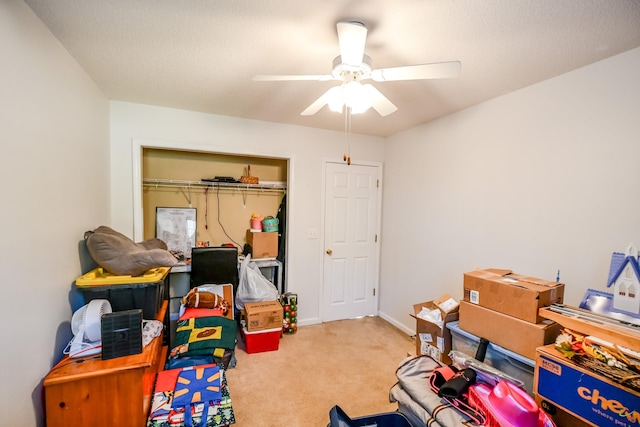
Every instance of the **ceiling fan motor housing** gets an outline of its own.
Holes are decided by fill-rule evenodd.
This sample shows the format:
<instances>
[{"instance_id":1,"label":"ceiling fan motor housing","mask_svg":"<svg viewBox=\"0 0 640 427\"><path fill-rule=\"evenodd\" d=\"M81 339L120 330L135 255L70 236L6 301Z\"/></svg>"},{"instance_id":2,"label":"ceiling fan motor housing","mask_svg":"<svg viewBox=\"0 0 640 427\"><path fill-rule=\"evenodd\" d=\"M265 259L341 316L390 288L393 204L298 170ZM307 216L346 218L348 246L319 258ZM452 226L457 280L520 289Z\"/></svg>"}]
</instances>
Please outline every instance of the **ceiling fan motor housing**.
<instances>
[{"instance_id":1,"label":"ceiling fan motor housing","mask_svg":"<svg viewBox=\"0 0 640 427\"><path fill-rule=\"evenodd\" d=\"M333 69L332 74L336 79L344 81L346 83L352 81L359 81L370 77L372 70L372 59L367 55L363 55L363 61L359 66L355 66L343 63L341 55L333 59Z\"/></svg>"}]
</instances>

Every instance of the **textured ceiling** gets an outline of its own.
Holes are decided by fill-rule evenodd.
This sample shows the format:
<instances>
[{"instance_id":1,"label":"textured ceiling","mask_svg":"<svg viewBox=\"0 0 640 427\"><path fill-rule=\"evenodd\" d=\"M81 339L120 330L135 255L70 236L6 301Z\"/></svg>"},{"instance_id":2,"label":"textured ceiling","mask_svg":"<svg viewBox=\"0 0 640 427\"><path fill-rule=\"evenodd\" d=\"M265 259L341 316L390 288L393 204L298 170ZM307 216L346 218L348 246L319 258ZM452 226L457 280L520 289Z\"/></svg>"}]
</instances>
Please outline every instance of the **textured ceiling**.
<instances>
[{"instance_id":1,"label":"textured ceiling","mask_svg":"<svg viewBox=\"0 0 640 427\"><path fill-rule=\"evenodd\" d=\"M640 46L640 0L323 0L24 0L28 4L110 99L334 130L344 130L344 117L325 108L313 116L299 116L302 111L336 82L299 81L279 82L253 82L253 74L331 74L332 61L339 53L335 22L345 19L361 20L369 29L365 51L372 59L374 69L455 60L462 61L461 76L451 79L373 83L399 110L384 118L372 110L352 118L352 133L386 136Z\"/></svg>"}]
</instances>

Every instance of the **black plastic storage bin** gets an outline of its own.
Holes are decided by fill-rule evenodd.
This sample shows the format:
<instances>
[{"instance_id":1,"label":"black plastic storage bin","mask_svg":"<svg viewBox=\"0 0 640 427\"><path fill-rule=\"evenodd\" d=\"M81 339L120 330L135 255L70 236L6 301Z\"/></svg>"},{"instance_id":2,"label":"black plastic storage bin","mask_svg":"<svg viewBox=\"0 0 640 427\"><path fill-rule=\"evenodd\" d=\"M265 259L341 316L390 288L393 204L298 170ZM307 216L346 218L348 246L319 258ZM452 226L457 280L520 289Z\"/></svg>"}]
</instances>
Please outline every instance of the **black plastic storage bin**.
<instances>
[{"instance_id":1,"label":"black plastic storage bin","mask_svg":"<svg viewBox=\"0 0 640 427\"><path fill-rule=\"evenodd\" d=\"M168 293L168 280L170 267L159 267L148 271L141 276L123 276L113 275L100 268L95 269L77 279L75 285L83 295L86 303L95 299L105 299L109 301L114 312L135 309L141 309L143 318L147 320L155 320Z\"/></svg>"},{"instance_id":2,"label":"black plastic storage bin","mask_svg":"<svg viewBox=\"0 0 640 427\"><path fill-rule=\"evenodd\" d=\"M385 413L351 419L346 414L340 407L336 405L330 411L330 422L327 427L408 427L412 427L412 425L404 415L398 412Z\"/></svg>"}]
</instances>

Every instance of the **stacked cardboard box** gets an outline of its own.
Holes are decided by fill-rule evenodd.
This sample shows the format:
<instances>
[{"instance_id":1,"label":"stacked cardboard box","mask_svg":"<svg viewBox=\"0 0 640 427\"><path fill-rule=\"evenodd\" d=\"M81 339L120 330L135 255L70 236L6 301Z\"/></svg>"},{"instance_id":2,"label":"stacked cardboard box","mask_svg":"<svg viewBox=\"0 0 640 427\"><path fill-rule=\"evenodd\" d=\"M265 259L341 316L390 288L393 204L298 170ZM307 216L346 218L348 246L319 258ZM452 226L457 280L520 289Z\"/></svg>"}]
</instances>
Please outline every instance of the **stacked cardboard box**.
<instances>
[{"instance_id":1,"label":"stacked cardboard box","mask_svg":"<svg viewBox=\"0 0 640 427\"><path fill-rule=\"evenodd\" d=\"M278 254L278 232L254 232L248 229L246 232L246 242L252 247L252 258L256 259L265 258L275 258Z\"/></svg>"},{"instance_id":2,"label":"stacked cardboard box","mask_svg":"<svg viewBox=\"0 0 640 427\"><path fill-rule=\"evenodd\" d=\"M447 364L451 364L451 360L448 355L451 350L452 341L451 332L446 326L447 323L458 320L458 315L459 303L448 295L444 295L438 299L413 305L414 313L410 315L416 319L416 353L419 355L430 355L435 359ZM442 324L437 324L418 316L424 309L431 310L439 310L441 314Z\"/></svg>"},{"instance_id":3,"label":"stacked cardboard box","mask_svg":"<svg viewBox=\"0 0 640 427\"><path fill-rule=\"evenodd\" d=\"M274 300L272 301L254 302L246 303L244 308L246 315L246 326L248 331L252 332L278 328L282 328L283 322L283 307L278 301Z\"/></svg>"},{"instance_id":4,"label":"stacked cardboard box","mask_svg":"<svg viewBox=\"0 0 640 427\"><path fill-rule=\"evenodd\" d=\"M539 308L562 302L564 294L564 284L513 273L511 270L485 269L464 273L464 300L460 302L459 327L468 332L530 359L536 359L536 348L553 342L561 330L559 324L539 316L538 312Z\"/></svg>"}]
</instances>

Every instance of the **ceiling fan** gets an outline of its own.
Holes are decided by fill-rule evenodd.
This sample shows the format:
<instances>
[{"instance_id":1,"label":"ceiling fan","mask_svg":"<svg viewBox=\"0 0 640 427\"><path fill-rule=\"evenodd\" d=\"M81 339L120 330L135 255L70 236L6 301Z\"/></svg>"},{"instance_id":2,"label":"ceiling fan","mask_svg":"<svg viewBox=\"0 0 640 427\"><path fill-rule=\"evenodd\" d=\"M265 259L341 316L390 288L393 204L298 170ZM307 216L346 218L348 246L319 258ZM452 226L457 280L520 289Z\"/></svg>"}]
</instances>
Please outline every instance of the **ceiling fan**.
<instances>
[{"instance_id":1,"label":"ceiling fan","mask_svg":"<svg viewBox=\"0 0 640 427\"><path fill-rule=\"evenodd\" d=\"M327 91L300 114L303 115L312 115L316 113L325 105L335 111L341 112L344 106L348 107L352 113L360 113L372 106L382 116L386 116L396 111L397 107L371 84L362 84L361 82L368 79L378 82L445 78L458 77L462 64L458 61L422 64L379 69L373 69L371 58L364 53L367 33L367 28L362 22L354 21L341 21L336 24L340 50L340 55L333 60L333 69L331 74L325 75L256 75L251 78L255 81L284 81L307 80L325 81L336 80L342 82L340 86L333 87Z\"/></svg>"}]
</instances>

